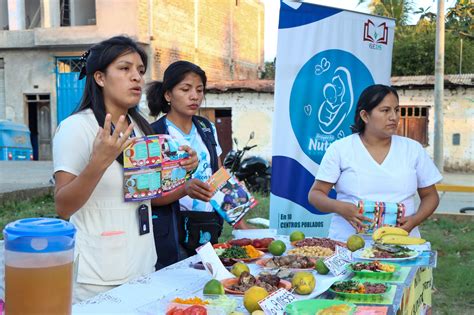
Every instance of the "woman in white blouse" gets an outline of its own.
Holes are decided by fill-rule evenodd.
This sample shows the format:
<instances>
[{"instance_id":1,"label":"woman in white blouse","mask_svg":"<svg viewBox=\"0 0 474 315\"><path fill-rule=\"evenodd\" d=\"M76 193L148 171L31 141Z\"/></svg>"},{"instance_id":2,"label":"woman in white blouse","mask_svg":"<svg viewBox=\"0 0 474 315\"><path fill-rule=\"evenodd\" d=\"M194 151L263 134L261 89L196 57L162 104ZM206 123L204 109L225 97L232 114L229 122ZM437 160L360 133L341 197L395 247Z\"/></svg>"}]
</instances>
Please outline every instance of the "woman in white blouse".
<instances>
[{"instance_id":1,"label":"woman in white blouse","mask_svg":"<svg viewBox=\"0 0 474 315\"><path fill-rule=\"evenodd\" d=\"M69 219L76 226L75 268L74 299L76 303L138 277L153 272L157 257L155 252L151 217L150 201L136 202L124 202L123 185L123 151L130 143L132 138L154 133L153 129L138 111L138 104L141 97L147 63L147 55L139 45L128 37L117 36L92 46L88 52L83 55L83 67L79 78L86 77L85 91L78 110L59 124L54 139L53 149L54 171L56 181L55 196L55 204L57 212L62 218ZM190 158L183 162L182 166L189 170L195 169L198 163L196 153L186 145Z\"/></svg>"},{"instance_id":2,"label":"woman in white blouse","mask_svg":"<svg viewBox=\"0 0 474 315\"><path fill-rule=\"evenodd\" d=\"M346 241L347 237L364 227L364 221L371 221L359 213L356 203L360 200L365 200L404 203L406 209L405 216L401 221L401 227L415 236L420 235L417 227L433 213L438 205L439 199L435 184L443 178L423 148L417 141L395 135L399 120L399 101L397 92L392 87L381 85L371 85L363 91L358 102L352 135L334 142L326 151L317 173L315 182L309 193L309 202L322 212L334 213L329 230L329 238ZM334 187L337 193L337 200L329 198L328 193ZM414 196L417 192L421 201L419 207L415 209Z\"/></svg>"}]
</instances>

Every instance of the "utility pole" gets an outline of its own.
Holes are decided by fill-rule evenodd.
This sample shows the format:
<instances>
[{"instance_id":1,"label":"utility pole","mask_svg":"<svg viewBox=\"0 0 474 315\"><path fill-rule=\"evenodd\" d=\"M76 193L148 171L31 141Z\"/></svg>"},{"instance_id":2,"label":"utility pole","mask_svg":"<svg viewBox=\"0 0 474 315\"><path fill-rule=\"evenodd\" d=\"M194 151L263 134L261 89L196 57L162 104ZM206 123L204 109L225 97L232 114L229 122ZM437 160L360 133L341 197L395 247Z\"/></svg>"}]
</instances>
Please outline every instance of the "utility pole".
<instances>
[{"instance_id":1,"label":"utility pole","mask_svg":"<svg viewBox=\"0 0 474 315\"><path fill-rule=\"evenodd\" d=\"M435 99L434 126L434 162L441 173L444 169L443 140L443 118L444 120L443 109L444 83L444 71L445 29L444 0L438 0L437 13L436 36L435 70L435 88L434 95Z\"/></svg>"}]
</instances>

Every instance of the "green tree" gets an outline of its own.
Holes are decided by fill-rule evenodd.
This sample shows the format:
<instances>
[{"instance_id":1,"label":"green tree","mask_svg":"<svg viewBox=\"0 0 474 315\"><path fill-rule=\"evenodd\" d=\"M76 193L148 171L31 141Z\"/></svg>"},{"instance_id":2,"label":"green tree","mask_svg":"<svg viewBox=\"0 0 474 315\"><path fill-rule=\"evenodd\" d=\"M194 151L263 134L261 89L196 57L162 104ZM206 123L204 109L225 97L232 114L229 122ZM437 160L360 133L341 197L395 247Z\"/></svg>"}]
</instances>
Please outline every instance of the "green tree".
<instances>
[{"instance_id":1,"label":"green tree","mask_svg":"<svg viewBox=\"0 0 474 315\"><path fill-rule=\"evenodd\" d=\"M396 19L396 25L402 27L408 24L408 20L410 15L414 12L414 5L413 0L371 0L368 6L369 9L372 14L388 17ZM369 0L359 0L359 4L365 3L369 1ZM401 32L404 30L398 30Z\"/></svg>"},{"instance_id":2,"label":"green tree","mask_svg":"<svg viewBox=\"0 0 474 315\"><path fill-rule=\"evenodd\" d=\"M275 64L276 60L274 58L274 61L268 62L270 61L266 61L264 65L264 69L261 74L261 79L275 80Z\"/></svg>"}]
</instances>

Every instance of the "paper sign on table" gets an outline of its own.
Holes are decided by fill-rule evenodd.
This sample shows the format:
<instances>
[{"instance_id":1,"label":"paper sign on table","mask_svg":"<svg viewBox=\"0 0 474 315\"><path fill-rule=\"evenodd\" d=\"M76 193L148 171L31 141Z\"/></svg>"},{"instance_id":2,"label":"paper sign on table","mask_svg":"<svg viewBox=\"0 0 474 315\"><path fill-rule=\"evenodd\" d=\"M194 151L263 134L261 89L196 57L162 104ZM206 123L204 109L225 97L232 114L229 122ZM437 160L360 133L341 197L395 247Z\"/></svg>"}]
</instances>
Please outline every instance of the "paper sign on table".
<instances>
[{"instance_id":1,"label":"paper sign on table","mask_svg":"<svg viewBox=\"0 0 474 315\"><path fill-rule=\"evenodd\" d=\"M352 262L352 252L342 247L336 245L336 250L334 254L324 259L324 262L327 267L334 276L338 276L347 273L347 265Z\"/></svg>"},{"instance_id":2,"label":"paper sign on table","mask_svg":"<svg viewBox=\"0 0 474 315\"><path fill-rule=\"evenodd\" d=\"M201 246L196 249L197 254L199 255L203 264L205 268L211 275L214 279L221 280L231 278L235 278L235 276L226 269L217 255L213 247L210 242L209 242Z\"/></svg>"},{"instance_id":3,"label":"paper sign on table","mask_svg":"<svg viewBox=\"0 0 474 315\"><path fill-rule=\"evenodd\" d=\"M287 305L296 300L296 297L290 292L285 289L281 288L276 291L272 293L265 298L258 302L260 306L266 315L281 315L285 314L285 310Z\"/></svg>"}]
</instances>

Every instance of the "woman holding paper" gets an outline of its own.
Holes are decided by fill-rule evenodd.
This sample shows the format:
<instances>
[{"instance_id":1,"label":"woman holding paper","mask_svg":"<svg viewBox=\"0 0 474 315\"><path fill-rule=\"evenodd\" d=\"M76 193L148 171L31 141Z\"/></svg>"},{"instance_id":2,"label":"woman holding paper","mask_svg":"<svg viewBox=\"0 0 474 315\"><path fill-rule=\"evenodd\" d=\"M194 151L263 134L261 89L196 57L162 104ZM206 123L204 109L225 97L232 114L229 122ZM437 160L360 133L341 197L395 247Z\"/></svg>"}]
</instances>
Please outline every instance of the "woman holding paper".
<instances>
[{"instance_id":1,"label":"woman holding paper","mask_svg":"<svg viewBox=\"0 0 474 315\"><path fill-rule=\"evenodd\" d=\"M194 254L197 247L207 242L216 243L223 227L223 221L209 202L214 193L207 182L211 176L222 166L220 156L222 152L214 125L206 119L196 115L203 101L207 78L205 72L198 66L190 62L184 61L178 61L173 63L165 70L162 82L152 82L147 89L147 100L151 115L156 117L163 113L166 114L151 125L156 134L169 134L176 138L187 143L196 151L199 158L199 165L189 181L179 189L159 200L159 207L153 207L155 236L155 244L158 257L157 270Z\"/></svg>"},{"instance_id":2,"label":"woman holding paper","mask_svg":"<svg viewBox=\"0 0 474 315\"><path fill-rule=\"evenodd\" d=\"M83 300L140 276L153 272L157 254L150 250L154 242L152 231L150 201L138 202L124 202L123 150L132 142L131 137L153 134L153 129L140 114L137 105L141 97L147 63L147 54L129 37L118 36L106 40L91 47L82 57L83 66L79 79L86 77L85 89L79 108L58 126L53 143L54 174L56 183L55 192L55 204L57 212L62 218L69 219L77 227L75 254L77 273L74 285L74 302ZM197 166L197 158L194 151L185 147L191 157L181 165L190 171Z\"/></svg>"},{"instance_id":3,"label":"woman holding paper","mask_svg":"<svg viewBox=\"0 0 474 315\"><path fill-rule=\"evenodd\" d=\"M397 91L389 86L379 85L371 85L363 91L358 101L352 135L336 141L327 150L318 169L315 182L309 193L309 202L323 212L334 213L329 230L329 238L346 241L348 237L364 226L364 221L372 221L358 212L357 201L364 200L403 203L406 209L405 217L401 219L401 227L415 236L420 236L417 226L429 217L435 210L439 202L438 194L434 184L443 178L423 148L417 141L396 135L399 118L399 101ZM333 185L337 193L337 200L329 198L328 194ZM414 196L417 192L421 200L419 207L415 210Z\"/></svg>"}]
</instances>

